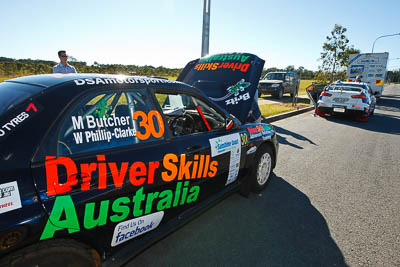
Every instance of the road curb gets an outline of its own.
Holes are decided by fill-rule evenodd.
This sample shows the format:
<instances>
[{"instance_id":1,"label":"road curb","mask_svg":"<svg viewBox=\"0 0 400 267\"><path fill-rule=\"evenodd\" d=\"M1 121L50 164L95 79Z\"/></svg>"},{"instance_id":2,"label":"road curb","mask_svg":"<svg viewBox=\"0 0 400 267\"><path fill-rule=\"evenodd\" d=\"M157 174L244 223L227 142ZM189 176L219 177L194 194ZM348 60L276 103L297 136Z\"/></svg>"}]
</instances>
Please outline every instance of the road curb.
<instances>
[{"instance_id":1,"label":"road curb","mask_svg":"<svg viewBox=\"0 0 400 267\"><path fill-rule=\"evenodd\" d=\"M268 117L265 117L260 120L264 123L269 123L287 118L293 116L304 113L315 109L314 108L312 105L311 107L307 107L302 109L297 110L284 113Z\"/></svg>"}]
</instances>

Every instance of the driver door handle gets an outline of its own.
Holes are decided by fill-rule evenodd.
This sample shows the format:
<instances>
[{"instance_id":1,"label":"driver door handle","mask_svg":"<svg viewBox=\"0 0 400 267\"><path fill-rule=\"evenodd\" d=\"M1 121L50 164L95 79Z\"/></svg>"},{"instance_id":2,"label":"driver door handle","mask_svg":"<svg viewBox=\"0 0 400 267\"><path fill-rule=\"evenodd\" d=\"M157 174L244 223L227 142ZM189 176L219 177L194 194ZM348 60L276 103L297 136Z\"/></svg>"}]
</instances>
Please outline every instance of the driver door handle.
<instances>
[{"instance_id":1,"label":"driver door handle","mask_svg":"<svg viewBox=\"0 0 400 267\"><path fill-rule=\"evenodd\" d=\"M195 145L193 146L186 147L186 151L193 151L198 149L202 147L199 145Z\"/></svg>"}]
</instances>

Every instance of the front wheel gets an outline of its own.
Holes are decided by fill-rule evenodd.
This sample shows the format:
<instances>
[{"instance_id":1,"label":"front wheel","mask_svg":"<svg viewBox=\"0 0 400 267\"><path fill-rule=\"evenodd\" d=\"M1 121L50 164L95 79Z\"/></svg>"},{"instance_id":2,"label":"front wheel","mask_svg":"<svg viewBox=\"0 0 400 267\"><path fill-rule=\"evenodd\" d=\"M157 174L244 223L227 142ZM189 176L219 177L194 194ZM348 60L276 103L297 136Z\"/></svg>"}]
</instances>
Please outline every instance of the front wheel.
<instances>
[{"instance_id":1,"label":"front wheel","mask_svg":"<svg viewBox=\"0 0 400 267\"><path fill-rule=\"evenodd\" d=\"M280 89L278 93L276 95L275 93L275 98L280 99L282 99L283 95L283 89Z\"/></svg>"},{"instance_id":2,"label":"front wheel","mask_svg":"<svg viewBox=\"0 0 400 267\"><path fill-rule=\"evenodd\" d=\"M60 240L46 241L27 247L8 256L0 261L0 266L12 266L16 267L23 266L38 266L43 267L66 266L101 267L101 260L99 254L95 250L88 247L73 240L58 239Z\"/></svg>"},{"instance_id":3,"label":"front wheel","mask_svg":"<svg viewBox=\"0 0 400 267\"><path fill-rule=\"evenodd\" d=\"M251 181L252 186L251 188L253 192L260 192L265 189L269 181L272 172L273 160L273 152L269 146L264 145L259 148L255 156L254 164L253 169L251 176Z\"/></svg>"}]
</instances>

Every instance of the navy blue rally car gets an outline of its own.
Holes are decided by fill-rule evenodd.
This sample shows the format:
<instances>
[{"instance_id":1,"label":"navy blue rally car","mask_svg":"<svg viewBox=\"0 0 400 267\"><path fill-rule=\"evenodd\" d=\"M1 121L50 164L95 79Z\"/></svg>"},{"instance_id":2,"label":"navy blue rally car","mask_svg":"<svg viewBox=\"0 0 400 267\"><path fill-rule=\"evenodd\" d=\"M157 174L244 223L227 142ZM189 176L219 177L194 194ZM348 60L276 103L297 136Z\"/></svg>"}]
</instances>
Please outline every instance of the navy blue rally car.
<instances>
[{"instance_id":1,"label":"navy blue rally car","mask_svg":"<svg viewBox=\"0 0 400 267\"><path fill-rule=\"evenodd\" d=\"M112 75L76 74L66 75L52 74L17 78L0 83L0 266L82 266L121 265L147 246L183 224L187 219L230 193L239 191L244 194L261 191L266 185L277 160L278 146L275 130L269 124L255 123L243 123L212 101L200 90L181 82L155 78ZM238 78L233 85L242 80Z\"/></svg>"}]
</instances>

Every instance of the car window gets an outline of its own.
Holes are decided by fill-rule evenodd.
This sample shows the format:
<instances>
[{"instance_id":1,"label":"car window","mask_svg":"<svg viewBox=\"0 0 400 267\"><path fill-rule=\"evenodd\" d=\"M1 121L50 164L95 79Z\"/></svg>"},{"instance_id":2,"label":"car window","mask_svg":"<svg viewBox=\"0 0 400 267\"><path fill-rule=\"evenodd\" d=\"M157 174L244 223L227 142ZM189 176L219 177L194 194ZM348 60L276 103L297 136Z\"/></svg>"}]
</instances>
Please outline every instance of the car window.
<instances>
[{"instance_id":1,"label":"car window","mask_svg":"<svg viewBox=\"0 0 400 267\"><path fill-rule=\"evenodd\" d=\"M182 93L173 94L171 93L156 93L155 95L162 111L167 121L168 126L173 136L178 136L203 132L224 128L225 126L225 120L223 116L203 101L196 97Z\"/></svg>"},{"instance_id":2,"label":"car window","mask_svg":"<svg viewBox=\"0 0 400 267\"><path fill-rule=\"evenodd\" d=\"M36 86L17 83L9 82L0 82L0 115L2 115L28 98L41 91L44 88Z\"/></svg>"},{"instance_id":3,"label":"car window","mask_svg":"<svg viewBox=\"0 0 400 267\"><path fill-rule=\"evenodd\" d=\"M128 91L95 93L85 98L76 105L69 113L63 123L58 139L57 150L59 155L67 155L122 146L130 145L162 139L164 134L164 126L162 118L158 111L154 110L146 91L142 90L132 90Z\"/></svg>"},{"instance_id":4,"label":"car window","mask_svg":"<svg viewBox=\"0 0 400 267\"><path fill-rule=\"evenodd\" d=\"M326 91L346 91L361 92L362 90L362 88L355 87L351 86L330 86L326 88Z\"/></svg>"},{"instance_id":5,"label":"car window","mask_svg":"<svg viewBox=\"0 0 400 267\"><path fill-rule=\"evenodd\" d=\"M284 74L282 73L270 73L266 74L266 75L264 79L271 80L284 80Z\"/></svg>"}]
</instances>

